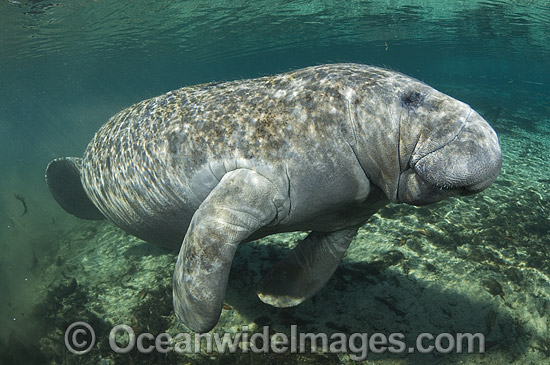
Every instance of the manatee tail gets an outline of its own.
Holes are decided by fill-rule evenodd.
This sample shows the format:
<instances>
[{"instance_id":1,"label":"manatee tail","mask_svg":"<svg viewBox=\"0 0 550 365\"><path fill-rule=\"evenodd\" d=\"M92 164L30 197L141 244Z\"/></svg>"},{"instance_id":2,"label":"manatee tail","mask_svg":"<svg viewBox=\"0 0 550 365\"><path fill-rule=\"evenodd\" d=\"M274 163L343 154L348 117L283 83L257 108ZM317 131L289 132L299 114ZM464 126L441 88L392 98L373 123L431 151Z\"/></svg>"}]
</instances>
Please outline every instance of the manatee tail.
<instances>
[{"instance_id":1,"label":"manatee tail","mask_svg":"<svg viewBox=\"0 0 550 365\"><path fill-rule=\"evenodd\" d=\"M52 195L59 205L69 213L79 218L91 220L99 220L105 218L88 197L82 185L80 177L81 158L66 157L53 160L48 165L46 171L46 181L50 190Z\"/></svg>"}]
</instances>

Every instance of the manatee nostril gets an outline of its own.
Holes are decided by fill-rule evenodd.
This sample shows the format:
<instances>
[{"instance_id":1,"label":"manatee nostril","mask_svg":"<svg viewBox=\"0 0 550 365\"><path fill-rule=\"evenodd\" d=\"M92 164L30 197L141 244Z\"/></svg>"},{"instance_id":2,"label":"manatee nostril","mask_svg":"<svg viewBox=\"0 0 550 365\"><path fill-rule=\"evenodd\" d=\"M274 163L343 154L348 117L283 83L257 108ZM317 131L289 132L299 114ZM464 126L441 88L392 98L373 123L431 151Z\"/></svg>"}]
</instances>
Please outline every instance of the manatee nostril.
<instances>
[{"instance_id":1,"label":"manatee nostril","mask_svg":"<svg viewBox=\"0 0 550 365\"><path fill-rule=\"evenodd\" d=\"M401 101L405 106L410 107L415 107L419 105L423 100L424 99L424 95L417 91L408 91L401 95Z\"/></svg>"}]
</instances>

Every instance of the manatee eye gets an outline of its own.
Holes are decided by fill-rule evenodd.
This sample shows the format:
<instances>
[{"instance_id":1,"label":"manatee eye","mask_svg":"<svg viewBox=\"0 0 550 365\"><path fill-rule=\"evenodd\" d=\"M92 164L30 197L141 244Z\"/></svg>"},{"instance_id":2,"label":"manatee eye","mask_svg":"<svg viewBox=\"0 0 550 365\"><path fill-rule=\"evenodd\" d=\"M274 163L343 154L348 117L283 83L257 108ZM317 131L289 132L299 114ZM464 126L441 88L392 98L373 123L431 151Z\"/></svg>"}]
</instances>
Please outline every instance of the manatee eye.
<instances>
[{"instance_id":1,"label":"manatee eye","mask_svg":"<svg viewBox=\"0 0 550 365\"><path fill-rule=\"evenodd\" d=\"M401 97L401 102L402 102L404 106L411 107L415 107L417 106L423 101L424 97L420 92L414 91L409 91L404 93Z\"/></svg>"}]
</instances>

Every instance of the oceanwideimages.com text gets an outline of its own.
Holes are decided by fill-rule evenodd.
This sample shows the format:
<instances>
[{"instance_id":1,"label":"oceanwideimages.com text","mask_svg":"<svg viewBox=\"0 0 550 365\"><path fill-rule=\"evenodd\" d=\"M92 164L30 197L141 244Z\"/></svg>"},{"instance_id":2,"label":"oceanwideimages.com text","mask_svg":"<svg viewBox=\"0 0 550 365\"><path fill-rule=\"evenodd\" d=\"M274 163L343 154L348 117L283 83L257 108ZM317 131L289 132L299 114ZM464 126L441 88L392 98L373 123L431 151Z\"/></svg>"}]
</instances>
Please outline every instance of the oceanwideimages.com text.
<instances>
[{"instance_id":1,"label":"oceanwideimages.com text","mask_svg":"<svg viewBox=\"0 0 550 365\"><path fill-rule=\"evenodd\" d=\"M485 336L481 333L443 333L437 334L421 333L409 344L403 333L354 333L350 334L340 333L321 333L299 332L297 324L290 326L290 334L282 332L271 332L269 326L263 326L261 332L250 333L248 326L243 326L238 333L180 333L176 335L143 333L136 334L133 328L123 323L112 328L109 334L109 345L114 352L121 354L137 351L144 354L154 352L165 353L174 352L183 354L198 353L234 353L238 352L269 353L317 353L348 354L351 360L358 361L367 359L369 353L380 354L427 353L485 353ZM83 354L89 352L95 344L95 333L91 326L84 322L76 322L67 328L65 335L65 343L68 349L75 354Z\"/></svg>"}]
</instances>

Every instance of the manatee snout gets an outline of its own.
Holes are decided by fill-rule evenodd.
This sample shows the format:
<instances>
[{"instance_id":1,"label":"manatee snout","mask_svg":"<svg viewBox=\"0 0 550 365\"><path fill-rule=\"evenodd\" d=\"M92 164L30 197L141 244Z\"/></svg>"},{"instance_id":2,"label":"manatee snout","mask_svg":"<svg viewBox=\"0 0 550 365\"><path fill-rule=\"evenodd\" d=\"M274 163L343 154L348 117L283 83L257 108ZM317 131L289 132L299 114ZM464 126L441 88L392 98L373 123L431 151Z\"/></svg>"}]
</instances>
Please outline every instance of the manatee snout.
<instances>
[{"instance_id":1,"label":"manatee snout","mask_svg":"<svg viewBox=\"0 0 550 365\"><path fill-rule=\"evenodd\" d=\"M491 185L496 179L501 169L502 163L502 155L497 135L488 123L473 110L469 117L453 139L442 146L416 160L412 167L401 174L398 194L401 202L417 205L429 204L454 195L469 195L482 191Z\"/></svg>"}]
</instances>

